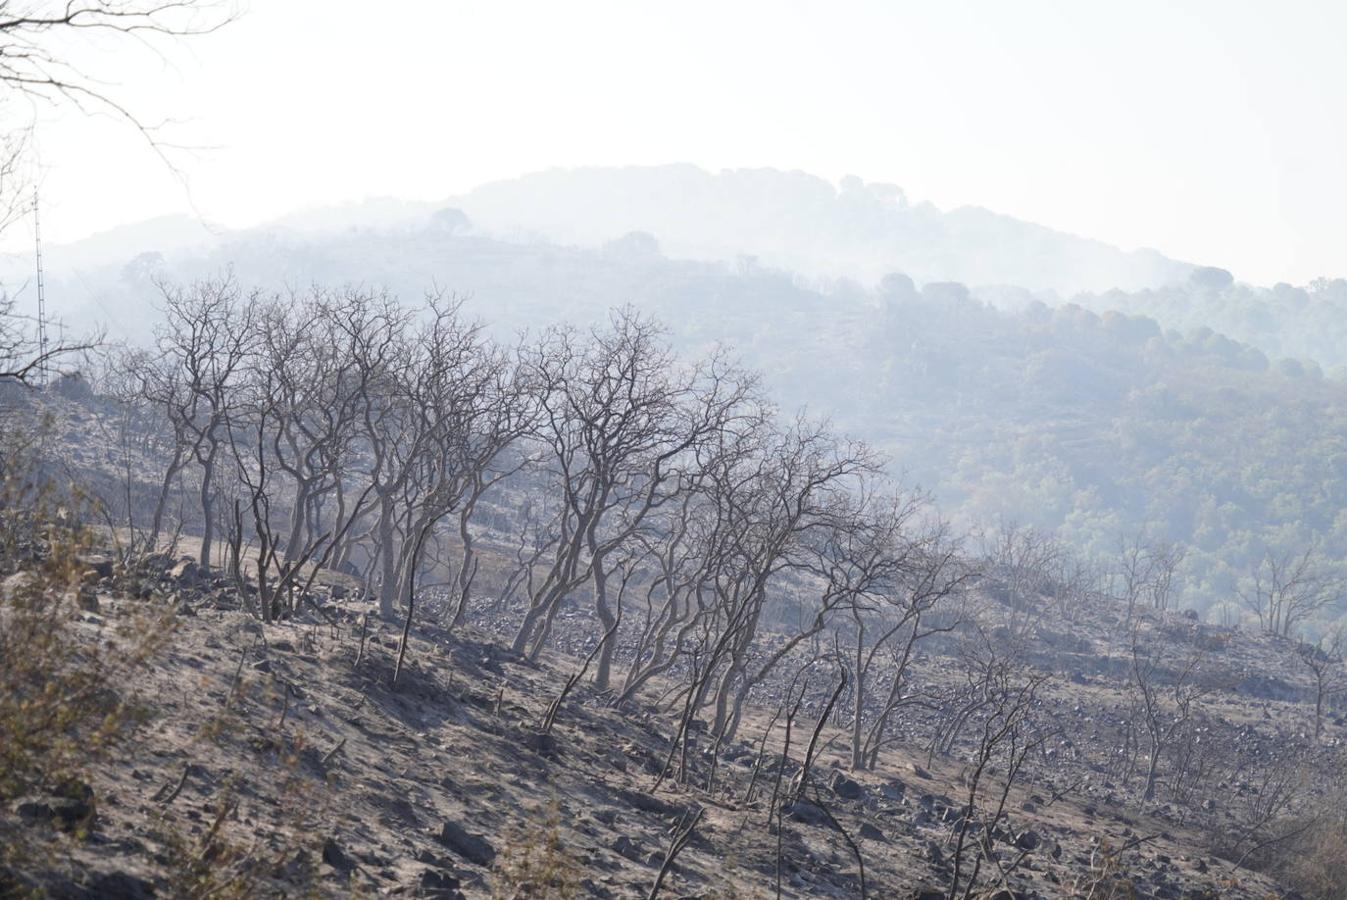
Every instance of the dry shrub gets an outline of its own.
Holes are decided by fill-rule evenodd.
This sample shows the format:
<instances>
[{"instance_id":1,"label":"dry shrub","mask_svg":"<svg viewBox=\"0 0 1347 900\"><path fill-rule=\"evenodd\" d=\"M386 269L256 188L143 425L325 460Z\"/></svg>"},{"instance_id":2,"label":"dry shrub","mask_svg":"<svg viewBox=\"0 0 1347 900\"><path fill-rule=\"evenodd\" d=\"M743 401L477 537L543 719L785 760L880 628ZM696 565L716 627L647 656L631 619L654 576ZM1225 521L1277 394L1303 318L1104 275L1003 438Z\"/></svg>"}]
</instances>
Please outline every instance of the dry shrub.
<instances>
[{"instance_id":1,"label":"dry shrub","mask_svg":"<svg viewBox=\"0 0 1347 900\"><path fill-rule=\"evenodd\" d=\"M1278 875L1283 884L1308 900L1338 900L1347 895L1347 822L1325 822L1308 831L1292 850L1286 854Z\"/></svg>"},{"instance_id":2,"label":"dry shrub","mask_svg":"<svg viewBox=\"0 0 1347 900\"><path fill-rule=\"evenodd\" d=\"M554 800L521 823L510 828L506 833L495 863L492 890L492 900L565 900L581 896L581 867L562 842L560 832L560 805Z\"/></svg>"},{"instance_id":3,"label":"dry shrub","mask_svg":"<svg viewBox=\"0 0 1347 900\"><path fill-rule=\"evenodd\" d=\"M737 854L731 849L720 858L717 872L714 878L714 884L701 895L702 900L757 900L765 895L750 885L751 875L745 875Z\"/></svg>"},{"instance_id":4,"label":"dry shrub","mask_svg":"<svg viewBox=\"0 0 1347 900\"><path fill-rule=\"evenodd\" d=\"M171 612L152 603L140 603L131 614L95 624L83 620L93 590L81 559L91 546L90 532L79 523L80 497L74 490L59 493L20 447L6 441L4 465L0 466L0 868L13 889L41 884L61 856L57 830L78 841L96 816L97 799L87 785L93 771L148 717L149 709L135 695L118 690L165 647L171 632ZM62 815L51 815L53 805L63 809Z\"/></svg>"},{"instance_id":5,"label":"dry shrub","mask_svg":"<svg viewBox=\"0 0 1347 900\"><path fill-rule=\"evenodd\" d=\"M1091 852L1088 870L1077 877L1075 887L1076 895L1087 900L1134 900L1138 896L1133 882L1128 876L1122 861L1123 850L1113 848L1107 840L1101 840Z\"/></svg>"}]
</instances>

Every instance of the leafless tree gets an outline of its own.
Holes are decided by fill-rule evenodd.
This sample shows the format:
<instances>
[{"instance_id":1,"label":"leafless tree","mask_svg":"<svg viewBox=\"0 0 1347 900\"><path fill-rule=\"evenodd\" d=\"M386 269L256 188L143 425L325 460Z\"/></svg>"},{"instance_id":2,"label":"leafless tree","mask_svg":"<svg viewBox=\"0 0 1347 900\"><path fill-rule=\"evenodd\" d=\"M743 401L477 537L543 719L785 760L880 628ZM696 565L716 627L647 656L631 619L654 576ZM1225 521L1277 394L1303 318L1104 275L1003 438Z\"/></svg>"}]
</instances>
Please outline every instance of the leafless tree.
<instances>
[{"instance_id":1,"label":"leafless tree","mask_svg":"<svg viewBox=\"0 0 1347 900\"><path fill-rule=\"evenodd\" d=\"M203 568L211 564L215 522L216 470L227 441L223 428L229 419L236 386L244 364L252 352L256 333L252 319L258 302L256 294L245 299L232 275L218 279L198 282L186 288L162 283L164 321L156 330L156 348L152 354L133 354L122 366L139 377L141 399L158 409L171 430L174 444L165 468L151 526L151 543L157 542L171 485L190 462L199 466L199 507L201 514L201 544L199 558Z\"/></svg>"},{"instance_id":2,"label":"leafless tree","mask_svg":"<svg viewBox=\"0 0 1347 900\"><path fill-rule=\"evenodd\" d=\"M1263 629L1271 634L1286 638L1292 635L1300 624L1341 597L1341 582L1327 570L1316 548L1310 547L1300 552L1279 553L1269 550L1253 568L1239 594L1244 605L1256 614Z\"/></svg>"},{"instance_id":3,"label":"leafless tree","mask_svg":"<svg viewBox=\"0 0 1347 900\"><path fill-rule=\"evenodd\" d=\"M1011 521L1003 521L997 528L980 536L980 554L988 576L994 576L1003 586L1006 611L1006 625L1010 639L1021 643L1031 635L1041 614L1042 606L1039 598L1049 588L1051 576L1065 552L1059 542L1042 530Z\"/></svg>"},{"instance_id":4,"label":"leafless tree","mask_svg":"<svg viewBox=\"0 0 1347 900\"><path fill-rule=\"evenodd\" d=\"M765 433L751 454L727 458L730 467L715 473L709 482L715 508L724 513L729 552L718 563L706 587L713 609L713 643L707 648L705 678L697 705L710 702L714 709L713 732L729 740L735 734L743 705L753 687L761 683L791 651L822 631L828 622L815 604L768 654L757 644L771 586L805 571L816 541L841 524L849 509L843 499L857 484L858 477L875 474L879 463L866 446L839 441L824 427L799 418L787 427Z\"/></svg>"},{"instance_id":5,"label":"leafless tree","mask_svg":"<svg viewBox=\"0 0 1347 900\"><path fill-rule=\"evenodd\" d=\"M356 292L332 295L319 291L301 300L272 298L257 313L258 337L240 393L239 409L231 414L226 429L237 474L246 492L251 524L258 543L255 565L256 585L264 621L269 621L306 573L327 560L340 539L366 510L372 482L340 518L323 528L314 515L315 508L344 479L359 471L354 452L361 418L377 373L355 361L367 357L371 347L389 340L387 321L378 328L349 329L350 317L368 314L367 299Z\"/></svg>"},{"instance_id":6,"label":"leafless tree","mask_svg":"<svg viewBox=\"0 0 1347 900\"><path fill-rule=\"evenodd\" d=\"M522 446L522 440L534 427L538 411L536 394L527 383L518 366L511 363L504 353L486 347L480 352L479 389L473 394L474 406L464 422L467 432L464 458L466 478L459 504L457 530L461 547L456 580L457 595L450 623L454 627L463 622L468 612L478 566L472 522L479 505L488 492L537 462L536 456Z\"/></svg>"},{"instance_id":7,"label":"leafless tree","mask_svg":"<svg viewBox=\"0 0 1347 900\"><path fill-rule=\"evenodd\" d=\"M101 334L97 333L73 340L62 340L43 347L36 333L35 319L17 313L15 299L9 296L0 296L0 388L9 383L31 385L61 361L77 358L98 346L102 340Z\"/></svg>"},{"instance_id":8,"label":"leafless tree","mask_svg":"<svg viewBox=\"0 0 1347 900\"><path fill-rule=\"evenodd\" d=\"M72 56L80 47L81 39L109 36L125 39L116 43L146 43L154 37L173 39L211 32L235 18L234 4L209 0L7 0L0 4L0 103L22 101L31 108L26 124L6 107L10 127L0 134L0 232L33 209L24 173L36 109L69 104L84 112L110 111L145 135L153 148L163 156L155 126L147 124L114 97L106 82L89 76ZM17 313L14 296L0 296L0 386L6 382L31 383L38 375L45 375L57 361L71 358L100 344L99 334L45 345L36 336L30 319Z\"/></svg>"},{"instance_id":9,"label":"leafless tree","mask_svg":"<svg viewBox=\"0 0 1347 900\"><path fill-rule=\"evenodd\" d=\"M1148 586L1148 594L1151 607L1162 612L1169 610L1176 588L1176 580L1178 571L1187 555L1187 548L1174 542L1161 540L1152 542L1148 549L1150 560L1151 575Z\"/></svg>"},{"instance_id":10,"label":"leafless tree","mask_svg":"<svg viewBox=\"0 0 1347 900\"><path fill-rule=\"evenodd\" d=\"M537 586L514 642L515 649L538 655L566 596L588 582L592 591L596 613L604 638L595 669L595 684L602 690L608 687L617 632L610 633L616 615L608 590L609 558L634 539L655 512L683 492L695 476L697 446L714 438L743 403L752 385L717 357L688 371L677 366L657 325L630 309L615 310L608 327L582 336L569 329L554 329L532 351L527 368L540 408L534 438L546 448L546 472L561 501L556 526L561 538L552 550L546 574Z\"/></svg>"},{"instance_id":11,"label":"leafless tree","mask_svg":"<svg viewBox=\"0 0 1347 900\"><path fill-rule=\"evenodd\" d=\"M154 123L147 123L110 91L107 80L94 76L83 66L91 60L72 58L82 49L108 51L113 47L140 46L155 50L155 38L171 40L207 34L226 25L237 16L237 4L223 0L8 0L0 5L0 83L11 96L23 97L40 106L70 104L87 113L111 113L140 131L158 151L160 130ZM108 36L121 39L110 45Z\"/></svg>"},{"instance_id":12,"label":"leafless tree","mask_svg":"<svg viewBox=\"0 0 1347 900\"><path fill-rule=\"evenodd\" d=\"M952 631L959 623L958 611L949 608L976 574L960 558L957 545L950 538L946 524L935 522L918 527L913 521L921 511L921 497L892 500L880 523L880 533L885 535L885 561L879 568L882 579L873 590L856 596L849 607L850 653L855 674L851 728L851 768L875 768L880 751L892 740L888 732L894 716L905 707L918 701L909 691L909 672L920 643L933 635ZM867 563L867 555L848 552L851 567Z\"/></svg>"},{"instance_id":13,"label":"leafless tree","mask_svg":"<svg viewBox=\"0 0 1347 900\"><path fill-rule=\"evenodd\" d=\"M1162 758L1191 728L1198 713L1200 701L1210 690L1210 686L1202 677L1203 650L1177 646L1156 629L1146 629L1140 621L1133 628L1130 641L1131 683L1134 701L1134 721L1139 722L1147 742L1147 764L1142 794L1143 805L1154 798Z\"/></svg>"},{"instance_id":14,"label":"leafless tree","mask_svg":"<svg viewBox=\"0 0 1347 900\"><path fill-rule=\"evenodd\" d=\"M953 870L946 896L969 898L979 885L985 867L995 867L993 888L999 886L1024 860L1034 847L1012 845L1010 858L1004 860L996 847L1010 792L1031 753L1045 740L1045 733L1033 720L1038 695L1049 675L1027 669L1011 656L1006 656L985 636L978 642L977 661L969 670L978 672L979 692L988 700L979 713L977 740L966 780L967 787L962 812L954 828L952 860ZM987 803L979 802L985 778L994 762L1000 768L1001 782ZM972 852L971 871L964 872L970 848ZM976 834L976 845L968 847Z\"/></svg>"},{"instance_id":15,"label":"leafless tree","mask_svg":"<svg viewBox=\"0 0 1347 900\"><path fill-rule=\"evenodd\" d=\"M1347 693L1347 667L1344 663L1343 652L1347 642L1347 632L1340 626L1331 630L1316 643L1302 642L1297 648L1297 657L1310 672L1314 687L1314 736L1316 741L1322 736L1323 715L1325 704L1334 698Z\"/></svg>"}]
</instances>

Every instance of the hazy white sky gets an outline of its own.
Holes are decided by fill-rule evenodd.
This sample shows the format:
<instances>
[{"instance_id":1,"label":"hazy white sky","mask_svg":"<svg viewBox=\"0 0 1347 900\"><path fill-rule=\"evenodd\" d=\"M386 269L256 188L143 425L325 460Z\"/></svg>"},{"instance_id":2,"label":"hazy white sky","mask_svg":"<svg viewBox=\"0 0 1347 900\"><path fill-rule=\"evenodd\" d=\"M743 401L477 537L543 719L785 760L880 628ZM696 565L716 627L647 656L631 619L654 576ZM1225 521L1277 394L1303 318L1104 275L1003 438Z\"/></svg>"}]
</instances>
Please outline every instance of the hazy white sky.
<instances>
[{"instance_id":1,"label":"hazy white sky","mask_svg":"<svg viewBox=\"0 0 1347 900\"><path fill-rule=\"evenodd\" d=\"M229 226L246 226L298 209L382 196L437 200L488 181L552 166L691 162L710 168L768 166L897 183L912 197L946 208L971 203L1129 248L1152 246L1178 258L1225 266L1242 279L1263 283L1347 272L1347 3L1254 0L1091 2L878 2L523 2L452 0L253 0L242 19L219 33L167 51L167 61L146 53L90 54L85 67L116 83L114 92L146 120L175 119L164 137L202 150L172 154L187 182L181 184L131 130L113 121L46 115L38 136L43 164L44 232L61 241L159 214L188 211Z\"/></svg>"}]
</instances>

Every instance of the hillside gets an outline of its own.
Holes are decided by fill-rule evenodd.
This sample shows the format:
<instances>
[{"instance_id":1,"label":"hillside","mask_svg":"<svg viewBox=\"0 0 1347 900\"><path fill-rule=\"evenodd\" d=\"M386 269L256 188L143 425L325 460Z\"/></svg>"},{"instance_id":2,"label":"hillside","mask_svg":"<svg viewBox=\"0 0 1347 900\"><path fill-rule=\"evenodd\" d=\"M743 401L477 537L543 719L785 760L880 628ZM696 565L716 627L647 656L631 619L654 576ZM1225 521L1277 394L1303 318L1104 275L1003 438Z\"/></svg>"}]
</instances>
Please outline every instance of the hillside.
<instances>
[{"instance_id":1,"label":"hillside","mask_svg":"<svg viewBox=\"0 0 1347 900\"><path fill-rule=\"evenodd\" d=\"M577 661L554 654L533 664L475 626L452 633L423 619L406 643L408 666L390 688L400 634L340 578L318 587L312 611L265 628L244 613L230 584L168 559L126 573L90 556L85 563L105 571L71 625L77 642L102 641L126 621L167 603L172 638L142 672L108 687L143 709L132 752L115 753L86 775L88 797L78 809L61 799L12 799L0 815L0 831L47 844L45 864L23 863L8 876L64 896L115 897L363 893L434 897L516 896L508 886L544 870L574 886L575 896L632 897L649 893L678 824L701 812L663 887L671 897L767 897L780 874L783 896L858 896L860 851L870 897L943 897L968 771L963 750L927 756L918 740L926 725L917 718L902 746L885 754L876 772L844 773L835 727L825 727L808 797L786 805L778 837L769 799L791 789L805 739L798 734L779 785L780 727L762 750L771 708L754 709L742 739L718 746L714 789L657 778L668 756L668 724L656 692L618 711L585 687L567 699L549 736L538 733L548 706ZM1101 662L1127 651L1109 638L1107 605L1080 609L1071 634L1083 655L1053 649L1063 636L1045 631L1035 643L1043 670L1062 679L1040 701L1063 728L1026 782L1010 793L1002 852L1018 864L1005 884L1016 897L1121 896L1126 884L1143 896L1261 898L1278 894L1272 882L1232 864L1238 845L1213 853L1214 835L1238 831L1256 808L1258 771L1291 750L1287 742L1306 722L1307 685L1277 648L1247 637L1198 629L1197 637L1220 638L1209 677L1227 686L1204 701L1209 729L1233 729L1245 747L1261 747L1229 802L1136 808L1106 764L1126 683ZM937 684L956 677L957 658L946 650L922 658L920 678ZM49 818L79 814L81 840L44 837ZM1237 680L1249 667L1267 673L1274 700ZM812 728L822 696L812 696L796 727ZM1343 718L1335 715L1324 738L1332 745L1347 736ZM999 775L983 787L994 804ZM713 759L699 750L697 772Z\"/></svg>"},{"instance_id":2,"label":"hillside","mask_svg":"<svg viewBox=\"0 0 1347 900\"><path fill-rule=\"evenodd\" d=\"M1230 281L1217 271L1214 282L1197 279L1163 288L1134 292L1116 291L1077 295L1075 302L1097 312L1116 310L1152 318L1166 327L1186 332L1206 328L1256 348L1271 358L1294 360L1315 366L1340 378L1347 373L1347 279L1322 277L1303 287L1280 283L1268 289Z\"/></svg>"},{"instance_id":3,"label":"hillside","mask_svg":"<svg viewBox=\"0 0 1347 900\"><path fill-rule=\"evenodd\" d=\"M988 897L1335 897L1342 882L1342 753L1346 732L1342 631L1325 633L1324 604L1292 581L1263 594L1256 628L1209 621L1180 605L1182 554L1148 540L1101 569L1041 529L1008 523L965 537L919 492L886 476L883 459L822 423L778 412L755 378L724 357L675 355L652 320L630 306L588 329L559 327L502 347L440 294L413 308L360 288L268 296L219 280L170 293L158 352L114 357L97 389L75 377L0 393L0 871L0 892L102 897L402 894L449 897L809 896ZM833 387L861 373L881 392L910 387L960 407L956 393L991 377L1005 394L962 404L980 415L1007 405L1024 373L989 351L1050 333L1081 342L1069 387L1096 391L1098 377L1137 378L1112 348L1136 342L1169 364L1219 380L1268 378L1264 359L1233 342L1183 346L1140 319L1095 319L1078 307L1021 321L978 304L949 284L916 291L889 279L881 310L834 327L864 329L881 348L901 335L936 353L884 381L860 339ZM951 372L937 337L955 325L958 336L987 335ZM779 275L721 275L767 285ZM863 414L866 395L841 408Z\"/></svg>"}]
</instances>

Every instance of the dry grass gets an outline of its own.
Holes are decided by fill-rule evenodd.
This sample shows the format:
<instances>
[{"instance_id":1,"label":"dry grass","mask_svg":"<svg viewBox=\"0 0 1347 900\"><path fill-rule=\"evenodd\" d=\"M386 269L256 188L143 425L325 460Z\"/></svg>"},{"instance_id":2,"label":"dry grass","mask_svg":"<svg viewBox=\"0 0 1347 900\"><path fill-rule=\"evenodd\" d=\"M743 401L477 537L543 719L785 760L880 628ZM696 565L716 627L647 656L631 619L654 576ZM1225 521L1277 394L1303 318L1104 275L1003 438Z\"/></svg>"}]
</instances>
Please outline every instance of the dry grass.
<instances>
[{"instance_id":1,"label":"dry grass","mask_svg":"<svg viewBox=\"0 0 1347 900\"><path fill-rule=\"evenodd\" d=\"M80 562L90 543L89 533L79 522L80 497L61 495L35 477L36 466L24 465L23 456L11 456L0 474L0 660L0 804L21 810L17 821L0 817L0 869L8 869L11 888L32 887L35 873L57 862L62 845L51 832L58 831L79 842L97 814L97 800L88 785L92 772L131 737L152 713L144 698L117 690L164 650L172 636L172 615L162 606L146 602L138 612L94 636L83 620L92 606L91 578Z\"/></svg>"},{"instance_id":2,"label":"dry grass","mask_svg":"<svg viewBox=\"0 0 1347 900\"><path fill-rule=\"evenodd\" d=\"M492 900L568 900L582 895L580 882L584 870L563 842L561 832L561 815L558 801L554 799L544 807L534 811L533 815L507 830L496 860L492 883Z\"/></svg>"}]
</instances>

